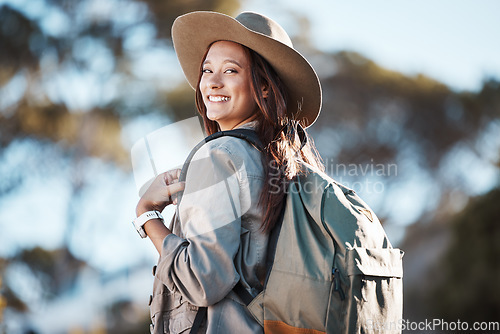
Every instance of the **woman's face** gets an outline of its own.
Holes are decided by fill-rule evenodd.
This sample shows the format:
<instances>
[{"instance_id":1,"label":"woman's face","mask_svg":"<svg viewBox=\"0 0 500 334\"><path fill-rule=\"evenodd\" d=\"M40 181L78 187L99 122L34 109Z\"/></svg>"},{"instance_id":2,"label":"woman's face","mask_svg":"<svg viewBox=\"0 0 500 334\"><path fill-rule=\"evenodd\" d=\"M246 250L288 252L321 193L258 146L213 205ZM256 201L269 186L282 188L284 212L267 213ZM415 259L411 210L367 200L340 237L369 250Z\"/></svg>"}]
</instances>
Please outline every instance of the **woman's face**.
<instances>
[{"instance_id":1,"label":"woman's face","mask_svg":"<svg viewBox=\"0 0 500 334\"><path fill-rule=\"evenodd\" d=\"M211 45L202 67L202 75L199 88L201 92L206 109L208 119L217 122L222 130L229 130L254 119L256 115L257 105L253 98L252 93L250 60L247 53L241 45L234 42L226 41L218 41Z\"/></svg>"}]
</instances>

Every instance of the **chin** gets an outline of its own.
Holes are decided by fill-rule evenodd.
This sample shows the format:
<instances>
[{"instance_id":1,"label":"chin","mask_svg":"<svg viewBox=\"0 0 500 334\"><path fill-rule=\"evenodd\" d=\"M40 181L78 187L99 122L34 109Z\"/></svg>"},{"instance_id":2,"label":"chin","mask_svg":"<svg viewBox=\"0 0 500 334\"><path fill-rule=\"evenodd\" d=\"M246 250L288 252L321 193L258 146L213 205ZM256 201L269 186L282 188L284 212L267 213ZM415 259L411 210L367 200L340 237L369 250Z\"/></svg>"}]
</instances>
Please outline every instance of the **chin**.
<instances>
[{"instance_id":1,"label":"chin","mask_svg":"<svg viewBox=\"0 0 500 334\"><path fill-rule=\"evenodd\" d=\"M215 121L216 123L217 119L218 118L208 115L207 113L207 118L211 121Z\"/></svg>"},{"instance_id":2,"label":"chin","mask_svg":"<svg viewBox=\"0 0 500 334\"><path fill-rule=\"evenodd\" d=\"M221 118L220 117L219 113L215 112L211 111L213 112L207 111L206 115L209 120L214 121L216 121Z\"/></svg>"}]
</instances>

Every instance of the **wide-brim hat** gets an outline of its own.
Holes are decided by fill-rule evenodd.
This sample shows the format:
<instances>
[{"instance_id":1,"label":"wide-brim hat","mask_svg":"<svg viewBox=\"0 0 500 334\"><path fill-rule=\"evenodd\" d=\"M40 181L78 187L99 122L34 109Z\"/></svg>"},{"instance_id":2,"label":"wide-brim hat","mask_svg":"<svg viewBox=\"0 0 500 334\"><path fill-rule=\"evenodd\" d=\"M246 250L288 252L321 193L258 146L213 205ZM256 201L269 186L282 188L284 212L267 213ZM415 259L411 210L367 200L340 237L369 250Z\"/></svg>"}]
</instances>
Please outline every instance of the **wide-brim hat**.
<instances>
[{"instance_id":1,"label":"wide-brim hat","mask_svg":"<svg viewBox=\"0 0 500 334\"><path fill-rule=\"evenodd\" d=\"M232 41L243 45L255 51L268 61L277 73L287 88L288 96L288 109L292 118L298 120L304 128L314 123L321 109L322 95L320 83L316 72L306 59L295 49L288 35L280 25L268 17L252 12L243 12L235 18L216 12L198 11L179 16L174 22L172 28L173 43L180 63L189 84L196 89L201 67L202 59L210 45L217 41Z\"/></svg>"}]
</instances>

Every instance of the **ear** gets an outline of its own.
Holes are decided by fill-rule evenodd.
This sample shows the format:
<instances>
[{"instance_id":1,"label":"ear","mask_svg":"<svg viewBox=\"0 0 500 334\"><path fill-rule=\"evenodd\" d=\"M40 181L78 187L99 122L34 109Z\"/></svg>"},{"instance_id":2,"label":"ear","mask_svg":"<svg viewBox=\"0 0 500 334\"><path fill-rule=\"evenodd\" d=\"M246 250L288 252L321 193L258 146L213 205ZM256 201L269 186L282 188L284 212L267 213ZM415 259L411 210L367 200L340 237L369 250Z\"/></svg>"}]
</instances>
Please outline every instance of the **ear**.
<instances>
[{"instance_id":1,"label":"ear","mask_svg":"<svg viewBox=\"0 0 500 334\"><path fill-rule=\"evenodd\" d=\"M268 98L269 94L269 86L267 84L263 84L261 87L262 93L264 98Z\"/></svg>"}]
</instances>

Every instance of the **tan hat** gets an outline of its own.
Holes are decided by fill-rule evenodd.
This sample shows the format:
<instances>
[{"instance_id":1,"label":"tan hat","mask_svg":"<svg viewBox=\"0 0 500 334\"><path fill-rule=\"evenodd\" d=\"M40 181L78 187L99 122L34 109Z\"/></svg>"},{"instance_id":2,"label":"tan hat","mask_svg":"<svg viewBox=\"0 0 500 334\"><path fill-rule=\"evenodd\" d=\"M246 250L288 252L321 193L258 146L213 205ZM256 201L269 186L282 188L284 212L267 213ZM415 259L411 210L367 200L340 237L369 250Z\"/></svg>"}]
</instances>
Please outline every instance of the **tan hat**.
<instances>
[{"instance_id":1,"label":"tan hat","mask_svg":"<svg viewBox=\"0 0 500 334\"><path fill-rule=\"evenodd\" d=\"M204 55L211 43L221 40L233 41L243 45L255 51L268 61L275 70L288 89L288 106L293 118L299 120L303 127L307 127L313 124L319 114L321 107L322 96L320 83L316 73L310 64L300 53L295 50L289 37L282 27L274 21L260 14L252 12L243 12L235 18L216 12L198 11L179 16L175 21L172 27L172 36L175 50L185 75L190 85L195 89L198 80L201 63ZM299 105L301 110L298 115Z\"/></svg>"}]
</instances>

